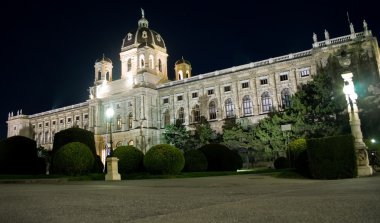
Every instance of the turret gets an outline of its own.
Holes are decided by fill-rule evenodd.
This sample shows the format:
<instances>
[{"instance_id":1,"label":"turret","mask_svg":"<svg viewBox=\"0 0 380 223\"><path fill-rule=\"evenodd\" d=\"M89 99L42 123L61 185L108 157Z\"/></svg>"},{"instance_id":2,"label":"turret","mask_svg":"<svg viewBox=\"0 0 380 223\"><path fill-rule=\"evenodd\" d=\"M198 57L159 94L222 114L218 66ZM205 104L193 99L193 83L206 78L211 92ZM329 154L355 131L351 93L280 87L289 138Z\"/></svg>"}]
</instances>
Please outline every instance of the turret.
<instances>
[{"instance_id":1,"label":"turret","mask_svg":"<svg viewBox=\"0 0 380 223\"><path fill-rule=\"evenodd\" d=\"M112 70L113 66L112 65L112 61L108 58L103 55L104 56L96 60L94 67L95 69L95 79L94 84L96 85L103 84L101 83L112 81Z\"/></svg>"},{"instance_id":2,"label":"turret","mask_svg":"<svg viewBox=\"0 0 380 223\"><path fill-rule=\"evenodd\" d=\"M190 78L191 76L191 70L192 70L190 62L186 60L182 57L180 60L176 61L175 66L175 80L182 80L186 78Z\"/></svg>"}]
</instances>

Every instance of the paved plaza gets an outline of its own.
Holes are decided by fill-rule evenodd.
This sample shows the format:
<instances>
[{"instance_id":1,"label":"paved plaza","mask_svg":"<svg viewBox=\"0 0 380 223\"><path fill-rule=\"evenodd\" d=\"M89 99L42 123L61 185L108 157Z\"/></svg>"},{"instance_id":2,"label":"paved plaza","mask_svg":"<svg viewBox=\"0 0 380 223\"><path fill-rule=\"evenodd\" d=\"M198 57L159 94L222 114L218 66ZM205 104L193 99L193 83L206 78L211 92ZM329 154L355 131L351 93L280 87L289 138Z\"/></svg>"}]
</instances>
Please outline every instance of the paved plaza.
<instances>
[{"instance_id":1,"label":"paved plaza","mask_svg":"<svg viewBox=\"0 0 380 223\"><path fill-rule=\"evenodd\" d=\"M364 222L380 222L380 176L340 180L315 180L281 179L268 176L248 175L180 179L148 180L136 180L113 182L95 181L73 182L48 182L21 184L0 184L0 222L133 222L213 222L217 223L224 222Z\"/></svg>"}]
</instances>

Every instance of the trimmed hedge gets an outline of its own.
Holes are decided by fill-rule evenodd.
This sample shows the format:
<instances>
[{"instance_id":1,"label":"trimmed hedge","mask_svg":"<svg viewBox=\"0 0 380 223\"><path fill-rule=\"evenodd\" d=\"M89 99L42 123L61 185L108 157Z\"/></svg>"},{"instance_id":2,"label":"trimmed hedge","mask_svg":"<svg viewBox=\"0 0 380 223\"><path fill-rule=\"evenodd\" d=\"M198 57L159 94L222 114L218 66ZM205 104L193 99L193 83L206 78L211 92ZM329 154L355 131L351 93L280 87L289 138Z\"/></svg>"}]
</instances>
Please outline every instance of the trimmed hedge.
<instances>
[{"instance_id":1,"label":"trimmed hedge","mask_svg":"<svg viewBox=\"0 0 380 223\"><path fill-rule=\"evenodd\" d=\"M1 141L0 142L0 174L40 174L45 173L45 161L38 158L37 151L36 143L34 140L21 136L14 136Z\"/></svg>"},{"instance_id":2,"label":"trimmed hedge","mask_svg":"<svg viewBox=\"0 0 380 223\"><path fill-rule=\"evenodd\" d=\"M229 148L224 145L218 144L208 144L204 146L203 146L199 149L206 157L208 163L208 167L207 170L210 171L235 171L238 169L242 168L243 163L242 159L238 153L229 149Z\"/></svg>"},{"instance_id":3,"label":"trimmed hedge","mask_svg":"<svg viewBox=\"0 0 380 223\"><path fill-rule=\"evenodd\" d=\"M185 152L184 156L185 160L185 165L184 170L190 172L195 172L206 171L208 165L207 160L205 156L201 151L197 150L192 150Z\"/></svg>"},{"instance_id":4,"label":"trimmed hedge","mask_svg":"<svg viewBox=\"0 0 380 223\"><path fill-rule=\"evenodd\" d=\"M283 157L278 157L274 162L274 168L276 169L280 169L289 168L289 160L287 158Z\"/></svg>"},{"instance_id":5,"label":"trimmed hedge","mask_svg":"<svg viewBox=\"0 0 380 223\"><path fill-rule=\"evenodd\" d=\"M79 142L84 144L88 146L94 157L95 158L97 154L96 155L96 150L94 136L93 132L83 129L77 127L74 127L67 129L56 133L54 137L53 148L53 156L56 151L65 145L72 142Z\"/></svg>"},{"instance_id":6,"label":"trimmed hedge","mask_svg":"<svg viewBox=\"0 0 380 223\"><path fill-rule=\"evenodd\" d=\"M95 158L93 167L91 171L93 173L103 173L104 171L104 165L102 161L100 156L97 155Z\"/></svg>"},{"instance_id":7,"label":"trimmed hedge","mask_svg":"<svg viewBox=\"0 0 380 223\"><path fill-rule=\"evenodd\" d=\"M307 140L307 146L309 161L309 165L312 177L319 179L331 179L352 178L357 176L357 167L355 151L354 146L354 139L352 135L346 135L344 136L338 136L314 139Z\"/></svg>"},{"instance_id":8,"label":"trimmed hedge","mask_svg":"<svg viewBox=\"0 0 380 223\"><path fill-rule=\"evenodd\" d=\"M88 146L88 147L92 153L95 160L94 165L92 168L91 172L98 173L103 172L104 165L102 163L101 165L97 156L94 137L94 133L90 131L76 127L72 127L72 128L67 129L56 133L54 137L53 148L52 153L53 157L55 153L61 148L65 145L72 142L80 142ZM53 162L52 165L54 165Z\"/></svg>"},{"instance_id":9,"label":"trimmed hedge","mask_svg":"<svg viewBox=\"0 0 380 223\"><path fill-rule=\"evenodd\" d=\"M311 178L311 175L309 165L309 161L308 154L307 150L303 150L298 156L295 161L295 165L296 171L297 172L303 176L309 178Z\"/></svg>"},{"instance_id":10,"label":"trimmed hedge","mask_svg":"<svg viewBox=\"0 0 380 223\"><path fill-rule=\"evenodd\" d=\"M69 175L80 175L85 174L91 171L94 165L94 157L87 145L79 142L73 142L65 145L61 148L54 154L53 161L53 167L56 172Z\"/></svg>"},{"instance_id":11,"label":"trimmed hedge","mask_svg":"<svg viewBox=\"0 0 380 223\"><path fill-rule=\"evenodd\" d=\"M166 144L159 144L151 147L145 155L143 163L144 163L144 166L149 173L156 174L179 174L184 167L185 161L184 157L180 150L173 146Z\"/></svg>"},{"instance_id":12,"label":"trimmed hedge","mask_svg":"<svg viewBox=\"0 0 380 223\"><path fill-rule=\"evenodd\" d=\"M137 171L142 170L143 166L143 160L144 156L143 152L132 146L119 146L121 147L117 147L114 151L114 156L118 158L119 159L118 164L118 169L121 174L137 172Z\"/></svg>"}]
</instances>

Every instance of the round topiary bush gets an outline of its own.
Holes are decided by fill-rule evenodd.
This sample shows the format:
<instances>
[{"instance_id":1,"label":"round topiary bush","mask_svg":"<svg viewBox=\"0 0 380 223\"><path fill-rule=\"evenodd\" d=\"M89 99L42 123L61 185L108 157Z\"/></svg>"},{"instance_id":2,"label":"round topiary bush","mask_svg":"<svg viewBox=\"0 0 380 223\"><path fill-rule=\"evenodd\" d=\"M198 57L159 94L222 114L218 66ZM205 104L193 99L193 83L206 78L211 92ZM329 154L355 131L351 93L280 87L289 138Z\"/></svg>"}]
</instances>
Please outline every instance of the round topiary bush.
<instances>
[{"instance_id":1,"label":"round topiary bush","mask_svg":"<svg viewBox=\"0 0 380 223\"><path fill-rule=\"evenodd\" d=\"M143 163L144 163L144 166L149 173L156 174L179 174L184 167L185 161L184 157L180 150L173 146L166 144L160 144L152 147L150 149L145 155Z\"/></svg>"},{"instance_id":2,"label":"round topiary bush","mask_svg":"<svg viewBox=\"0 0 380 223\"><path fill-rule=\"evenodd\" d=\"M291 153L292 159L293 160L297 159L297 158L302 151L306 150L307 147L306 140L307 139L301 138L294 140L291 142L290 142L288 146Z\"/></svg>"},{"instance_id":3,"label":"round topiary bush","mask_svg":"<svg viewBox=\"0 0 380 223\"><path fill-rule=\"evenodd\" d=\"M274 164L275 169L281 169L288 168L289 166L289 160L287 158L283 157L277 157L279 158L275 159Z\"/></svg>"},{"instance_id":4,"label":"round topiary bush","mask_svg":"<svg viewBox=\"0 0 380 223\"><path fill-rule=\"evenodd\" d=\"M238 153L231 150L227 147L223 145L219 144L207 144L199 149L206 157L208 163L208 167L207 170L210 171L235 171L240 168L242 167L242 163L243 163L242 159Z\"/></svg>"},{"instance_id":5,"label":"round topiary bush","mask_svg":"<svg viewBox=\"0 0 380 223\"><path fill-rule=\"evenodd\" d=\"M59 173L70 175L79 175L84 174L90 172L93 167L94 161L94 157L92 153L89 148L85 144L77 142L73 142L65 145L57 151L54 155L53 160L54 170Z\"/></svg>"},{"instance_id":6,"label":"round topiary bush","mask_svg":"<svg viewBox=\"0 0 380 223\"><path fill-rule=\"evenodd\" d=\"M185 160L185 165L184 170L186 171L193 172L206 171L207 169L207 164L208 166L207 160L205 156L201 151L197 150L192 150L185 152L184 156Z\"/></svg>"},{"instance_id":7,"label":"round topiary bush","mask_svg":"<svg viewBox=\"0 0 380 223\"><path fill-rule=\"evenodd\" d=\"M117 147L114 151L114 156L118 158L119 159L118 163L118 167L119 173L123 174L124 173L132 173L142 169L144 156L143 152L136 148L132 146L119 146L121 147Z\"/></svg>"}]
</instances>

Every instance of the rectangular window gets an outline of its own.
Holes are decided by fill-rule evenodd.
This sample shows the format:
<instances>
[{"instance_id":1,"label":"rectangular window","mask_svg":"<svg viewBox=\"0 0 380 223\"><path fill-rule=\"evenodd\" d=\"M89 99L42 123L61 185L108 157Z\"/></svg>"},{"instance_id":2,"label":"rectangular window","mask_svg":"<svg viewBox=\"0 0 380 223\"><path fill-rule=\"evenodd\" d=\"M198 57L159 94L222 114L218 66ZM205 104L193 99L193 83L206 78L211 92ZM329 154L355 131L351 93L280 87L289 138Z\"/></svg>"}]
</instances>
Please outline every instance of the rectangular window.
<instances>
[{"instance_id":1,"label":"rectangular window","mask_svg":"<svg viewBox=\"0 0 380 223\"><path fill-rule=\"evenodd\" d=\"M48 127L49 125L48 121L47 123L46 121L45 126Z\"/></svg>"},{"instance_id":2,"label":"rectangular window","mask_svg":"<svg viewBox=\"0 0 380 223\"><path fill-rule=\"evenodd\" d=\"M52 125L55 125L56 123L56 121L52 121Z\"/></svg>"},{"instance_id":3,"label":"rectangular window","mask_svg":"<svg viewBox=\"0 0 380 223\"><path fill-rule=\"evenodd\" d=\"M301 69L299 72L301 77L306 77L310 75L310 68L303 68L305 69Z\"/></svg>"},{"instance_id":4,"label":"rectangular window","mask_svg":"<svg viewBox=\"0 0 380 223\"><path fill-rule=\"evenodd\" d=\"M197 98L198 96L198 92L193 92L192 94L192 98Z\"/></svg>"},{"instance_id":5,"label":"rectangular window","mask_svg":"<svg viewBox=\"0 0 380 223\"><path fill-rule=\"evenodd\" d=\"M88 114L85 114L84 117L84 119L88 119Z\"/></svg>"},{"instance_id":6,"label":"rectangular window","mask_svg":"<svg viewBox=\"0 0 380 223\"><path fill-rule=\"evenodd\" d=\"M287 74L283 74L281 75L280 76L280 81L284 81L288 80L288 75Z\"/></svg>"},{"instance_id":7,"label":"rectangular window","mask_svg":"<svg viewBox=\"0 0 380 223\"><path fill-rule=\"evenodd\" d=\"M214 93L214 89L208 89L207 91L208 95L213 95Z\"/></svg>"},{"instance_id":8,"label":"rectangular window","mask_svg":"<svg viewBox=\"0 0 380 223\"><path fill-rule=\"evenodd\" d=\"M79 121L80 119L80 117L78 116L76 116L76 121Z\"/></svg>"},{"instance_id":9,"label":"rectangular window","mask_svg":"<svg viewBox=\"0 0 380 223\"><path fill-rule=\"evenodd\" d=\"M228 92L231 91L231 86L224 86L224 92Z\"/></svg>"},{"instance_id":10,"label":"rectangular window","mask_svg":"<svg viewBox=\"0 0 380 223\"><path fill-rule=\"evenodd\" d=\"M164 98L163 100L163 104L165 104L169 103L169 98Z\"/></svg>"},{"instance_id":11,"label":"rectangular window","mask_svg":"<svg viewBox=\"0 0 380 223\"><path fill-rule=\"evenodd\" d=\"M260 83L261 85L265 85L268 84L268 79L260 79Z\"/></svg>"},{"instance_id":12,"label":"rectangular window","mask_svg":"<svg viewBox=\"0 0 380 223\"><path fill-rule=\"evenodd\" d=\"M242 84L242 88L248 88L249 86L249 82L243 82Z\"/></svg>"},{"instance_id":13,"label":"rectangular window","mask_svg":"<svg viewBox=\"0 0 380 223\"><path fill-rule=\"evenodd\" d=\"M178 95L177 97L177 101L182 101L183 99L183 95Z\"/></svg>"},{"instance_id":14,"label":"rectangular window","mask_svg":"<svg viewBox=\"0 0 380 223\"><path fill-rule=\"evenodd\" d=\"M63 124L64 122L64 120L62 119L60 119L60 124Z\"/></svg>"},{"instance_id":15,"label":"rectangular window","mask_svg":"<svg viewBox=\"0 0 380 223\"><path fill-rule=\"evenodd\" d=\"M38 128L42 128L42 124L40 122L38 126L40 127Z\"/></svg>"},{"instance_id":16,"label":"rectangular window","mask_svg":"<svg viewBox=\"0 0 380 223\"><path fill-rule=\"evenodd\" d=\"M71 118L68 118L67 121L69 124L71 122Z\"/></svg>"}]
</instances>

